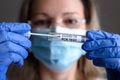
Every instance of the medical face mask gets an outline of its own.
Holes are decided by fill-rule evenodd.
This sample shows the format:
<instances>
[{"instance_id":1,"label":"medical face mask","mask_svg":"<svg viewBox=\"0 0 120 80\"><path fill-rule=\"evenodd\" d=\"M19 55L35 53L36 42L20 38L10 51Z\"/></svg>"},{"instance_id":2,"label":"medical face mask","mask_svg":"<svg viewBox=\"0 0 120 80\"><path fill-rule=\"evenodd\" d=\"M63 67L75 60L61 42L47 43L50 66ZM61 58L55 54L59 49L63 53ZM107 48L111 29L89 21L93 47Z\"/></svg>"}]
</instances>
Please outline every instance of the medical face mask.
<instances>
[{"instance_id":1,"label":"medical face mask","mask_svg":"<svg viewBox=\"0 0 120 80\"><path fill-rule=\"evenodd\" d=\"M49 42L48 37L32 36L31 35L32 47L30 49L31 52L33 53L34 57L44 64L45 66L53 71L58 72L64 71L68 69L77 62L80 57L86 53L81 47L83 43L81 43L67 42L56 40L50 41ZM60 33L68 33L72 34L85 35L85 31L78 29L70 29L57 26L57 27L49 29L45 29L41 28L37 29L38 28L31 30L34 32L40 33L47 34L51 32Z\"/></svg>"}]
</instances>

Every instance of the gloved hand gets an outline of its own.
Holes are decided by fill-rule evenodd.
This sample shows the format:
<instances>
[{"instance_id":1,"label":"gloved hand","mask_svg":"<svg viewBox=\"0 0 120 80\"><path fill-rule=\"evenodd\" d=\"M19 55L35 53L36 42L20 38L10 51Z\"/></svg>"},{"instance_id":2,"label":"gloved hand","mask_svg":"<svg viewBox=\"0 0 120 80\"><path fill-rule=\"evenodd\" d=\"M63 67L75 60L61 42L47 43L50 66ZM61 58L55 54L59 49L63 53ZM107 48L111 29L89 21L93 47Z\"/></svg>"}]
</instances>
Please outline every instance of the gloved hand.
<instances>
[{"instance_id":1,"label":"gloved hand","mask_svg":"<svg viewBox=\"0 0 120 80\"><path fill-rule=\"evenodd\" d=\"M28 56L28 52L25 50L31 46L31 42L30 41L27 37L23 36L23 34L29 31L31 30L29 29L31 29L29 25L25 23L0 23L0 80L6 80L6 74L8 66L12 63L16 64L20 66L22 66L24 63L24 59Z\"/></svg>"},{"instance_id":2,"label":"gloved hand","mask_svg":"<svg viewBox=\"0 0 120 80\"><path fill-rule=\"evenodd\" d=\"M112 33L110 33L100 30L97 31L91 30L87 32L86 36L87 36L89 40L84 43L82 47L83 49L87 51L86 57L89 59L93 60L93 64L97 66L104 67L106 68L108 80L120 80L120 35Z\"/></svg>"}]
</instances>

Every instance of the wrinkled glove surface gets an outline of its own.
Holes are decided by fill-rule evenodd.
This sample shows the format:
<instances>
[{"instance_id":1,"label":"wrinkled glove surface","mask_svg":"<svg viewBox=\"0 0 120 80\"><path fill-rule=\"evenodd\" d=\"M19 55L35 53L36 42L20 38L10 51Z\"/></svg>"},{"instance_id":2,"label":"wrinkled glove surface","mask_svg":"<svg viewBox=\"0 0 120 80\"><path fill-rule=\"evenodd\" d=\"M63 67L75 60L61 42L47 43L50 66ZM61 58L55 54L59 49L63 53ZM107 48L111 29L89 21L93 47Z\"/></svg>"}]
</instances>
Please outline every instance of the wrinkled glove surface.
<instances>
[{"instance_id":1,"label":"wrinkled glove surface","mask_svg":"<svg viewBox=\"0 0 120 80\"><path fill-rule=\"evenodd\" d=\"M82 48L87 51L87 55L86 53L87 58L93 60L93 64L97 66L104 67L105 67L107 72L108 80L120 80L120 70L119 72L120 68L120 35L112 33L110 33L100 30L94 31L96 30L92 30L88 31L86 35L89 40L88 40L83 44Z\"/></svg>"},{"instance_id":2,"label":"wrinkled glove surface","mask_svg":"<svg viewBox=\"0 0 120 80\"><path fill-rule=\"evenodd\" d=\"M25 50L31 46L31 42L30 41L27 37L23 36L23 34L29 31L30 31L31 28L29 24L23 23L8 23L2 22L4 23L0 23L0 80L6 80L6 74L8 67L11 63L17 64L18 66L22 66L24 63L24 59L27 58L28 54L29 53Z\"/></svg>"}]
</instances>

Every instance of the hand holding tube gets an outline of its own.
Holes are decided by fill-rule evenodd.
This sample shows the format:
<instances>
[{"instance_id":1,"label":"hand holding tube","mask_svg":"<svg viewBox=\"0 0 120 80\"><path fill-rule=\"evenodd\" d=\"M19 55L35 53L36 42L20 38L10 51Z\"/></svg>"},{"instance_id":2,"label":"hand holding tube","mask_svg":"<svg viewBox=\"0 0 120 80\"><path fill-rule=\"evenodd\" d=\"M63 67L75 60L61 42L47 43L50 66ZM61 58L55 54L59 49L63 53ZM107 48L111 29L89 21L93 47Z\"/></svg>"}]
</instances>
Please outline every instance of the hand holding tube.
<instances>
[{"instance_id":1,"label":"hand holding tube","mask_svg":"<svg viewBox=\"0 0 120 80\"><path fill-rule=\"evenodd\" d=\"M30 30L30 26L28 24L24 23L0 23L0 80L6 80L6 76L5 75L7 71L8 66L12 63L16 64L20 66L22 66L24 62L24 59L28 56L28 52L25 50L31 46L31 44L30 40L22 35L23 34L29 31Z\"/></svg>"},{"instance_id":2,"label":"hand holding tube","mask_svg":"<svg viewBox=\"0 0 120 80\"><path fill-rule=\"evenodd\" d=\"M86 58L93 60L93 64L97 66L104 67L105 67L107 72L108 78L108 80L120 80L120 35L112 33L110 33L103 31L100 30L96 31L90 30L92 31L88 31L87 33L87 37L90 39L84 43L83 48L85 50L88 52L86 56L88 57Z\"/></svg>"}]
</instances>

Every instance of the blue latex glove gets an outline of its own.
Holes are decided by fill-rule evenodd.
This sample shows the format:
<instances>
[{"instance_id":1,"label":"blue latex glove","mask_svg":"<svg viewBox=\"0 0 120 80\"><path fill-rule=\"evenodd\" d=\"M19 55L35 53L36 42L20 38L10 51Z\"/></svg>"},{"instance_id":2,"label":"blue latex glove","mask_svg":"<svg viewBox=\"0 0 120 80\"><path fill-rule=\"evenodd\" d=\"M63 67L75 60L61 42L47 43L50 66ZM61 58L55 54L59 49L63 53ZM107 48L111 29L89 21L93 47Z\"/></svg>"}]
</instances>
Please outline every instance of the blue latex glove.
<instances>
[{"instance_id":1,"label":"blue latex glove","mask_svg":"<svg viewBox=\"0 0 120 80\"><path fill-rule=\"evenodd\" d=\"M28 52L25 50L31 46L31 43L29 39L23 36L23 34L29 31L31 30L29 29L31 29L29 25L25 23L0 23L0 80L6 80L6 74L8 67L11 63L18 64L16 65L22 66L24 62L24 59L28 56Z\"/></svg>"},{"instance_id":2,"label":"blue latex glove","mask_svg":"<svg viewBox=\"0 0 120 80\"><path fill-rule=\"evenodd\" d=\"M108 80L120 80L120 70L119 72L120 68L120 35L112 33L104 32L106 31L97 30L99 31L90 30L92 31L88 31L86 35L89 39L89 40L84 43L82 47L83 49L87 51L87 55L86 53L87 58L93 60L93 64L97 66L104 67L105 67L107 72Z\"/></svg>"}]
</instances>

